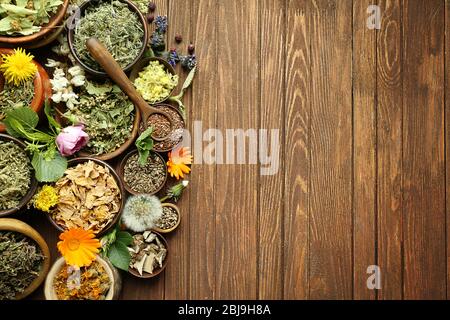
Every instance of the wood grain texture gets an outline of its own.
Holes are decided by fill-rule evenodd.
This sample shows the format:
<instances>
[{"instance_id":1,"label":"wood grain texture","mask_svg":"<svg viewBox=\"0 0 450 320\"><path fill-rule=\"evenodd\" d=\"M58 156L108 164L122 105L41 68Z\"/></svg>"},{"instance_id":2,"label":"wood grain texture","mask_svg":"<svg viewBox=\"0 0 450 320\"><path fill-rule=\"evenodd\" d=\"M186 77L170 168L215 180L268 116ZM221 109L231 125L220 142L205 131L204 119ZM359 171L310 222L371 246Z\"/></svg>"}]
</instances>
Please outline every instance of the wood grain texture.
<instances>
[{"instance_id":1,"label":"wood grain texture","mask_svg":"<svg viewBox=\"0 0 450 320\"><path fill-rule=\"evenodd\" d=\"M272 166L277 166L278 170L271 175L263 175L259 172L260 177L259 192L259 229L258 280L258 299L282 299L283 295L282 278L283 274L282 265L282 248L284 201L284 166L283 133L285 110L285 63L286 59L285 48L285 27L286 1L282 0L260 0L261 21L268 21L272 23L261 23L261 51L261 86L260 103L261 109L260 128L267 131L267 146L259 145L264 154L276 154L279 148L279 153L275 160L278 164L272 163ZM279 130L279 144L277 150L274 145L269 145L271 129ZM260 167L267 167L267 164L260 163Z\"/></svg>"},{"instance_id":2,"label":"wood grain texture","mask_svg":"<svg viewBox=\"0 0 450 320\"><path fill-rule=\"evenodd\" d=\"M309 208L310 186L310 109L311 105L310 98L311 79L310 68L310 31L308 22L308 1L289 0L287 4L286 47L286 60L285 147L285 193L283 269L284 274L283 291L285 299L307 299L309 295L309 221L310 212Z\"/></svg>"},{"instance_id":3,"label":"wood grain texture","mask_svg":"<svg viewBox=\"0 0 450 320\"><path fill-rule=\"evenodd\" d=\"M376 203L377 193L376 187L377 183L377 146L376 142L377 138L376 71L376 43L377 29L368 29L367 22L368 17L367 8L373 4L377 4L372 0L354 1L353 12L353 133L354 140L353 155L353 248L354 252L353 259L353 275L354 281L353 294L355 299L372 300L376 299L376 291L369 289L367 285L367 270L369 266L377 265L376 247L377 235L376 231L377 215L377 207Z\"/></svg>"},{"instance_id":4,"label":"wood grain texture","mask_svg":"<svg viewBox=\"0 0 450 320\"><path fill-rule=\"evenodd\" d=\"M182 198L177 203L180 209L182 217L182 222L175 233L167 237L169 242L171 259L170 264L166 267L165 276L165 298L171 300L188 298L190 289L190 194L190 187L183 194ZM175 2L169 0L168 17L168 32L167 45L168 49L176 48L180 54L187 54L187 45L192 39L193 28L191 19L192 15L192 1L186 0L178 0ZM193 123L192 120L192 90L188 90L183 97L183 102L186 108L187 129L192 132ZM177 94L181 89L183 84L187 76L187 72L178 63L176 70L179 77L179 83L176 89ZM175 39L175 35L180 35L185 39L183 43L177 46ZM186 177L187 180L191 177Z\"/></svg>"},{"instance_id":5,"label":"wood grain texture","mask_svg":"<svg viewBox=\"0 0 450 320\"><path fill-rule=\"evenodd\" d=\"M216 299L257 299L257 226L258 206L257 201L259 174L257 165L234 165L218 166L217 179L217 195L216 208L217 212L216 227L216 249L217 253L216 262L217 275L216 282ZM218 25L220 32L220 40L218 44L218 79L217 83L218 91L218 127L223 133L227 129L240 129L258 128L258 115L260 108L258 103L260 95L260 82L258 71L260 67L259 54L259 0L247 0L244 6L241 2L233 1L219 0Z\"/></svg>"},{"instance_id":6,"label":"wood grain texture","mask_svg":"<svg viewBox=\"0 0 450 320\"><path fill-rule=\"evenodd\" d=\"M193 166L193 173L191 177L191 188L195 188L195 192L191 192L190 241L190 262L191 268L190 299L214 299L216 286L215 257L216 212L215 208L216 184L216 165L203 163L202 149L208 144L203 142L201 146L194 146L194 152L197 148L201 151L195 152L197 157L196 162L200 164ZM195 31L192 38L197 47L197 54L200 65L194 84L193 97L193 104L188 107L192 110L191 117L191 126L194 121L202 121L203 129L216 128L217 94L217 88L216 84L218 79L217 72L218 67L217 60L217 2L213 0L195 0L192 17L195 22ZM195 136L199 140L203 135L202 129L198 132L191 131ZM197 154L202 156L199 160Z\"/></svg>"},{"instance_id":7,"label":"wood grain texture","mask_svg":"<svg viewBox=\"0 0 450 320\"><path fill-rule=\"evenodd\" d=\"M450 102L447 100L450 96L450 41L450 0L445 0L445 71L445 144L446 148L445 152L446 174L446 233L447 259L447 299L450 298L450 241L449 235L450 229L450 165L449 161L450 157L450 131L448 127L450 123Z\"/></svg>"},{"instance_id":8,"label":"wood grain texture","mask_svg":"<svg viewBox=\"0 0 450 320\"><path fill-rule=\"evenodd\" d=\"M348 299L352 298L352 187L352 1L345 0L331 1L311 1L311 79L312 83L311 110L311 184L310 289L311 299Z\"/></svg>"},{"instance_id":9,"label":"wood grain texture","mask_svg":"<svg viewBox=\"0 0 450 320\"><path fill-rule=\"evenodd\" d=\"M403 124L403 142L404 224L404 253L405 257L404 276L404 294L406 299L442 299L446 297L446 284L443 280L446 276L445 215L444 114L444 34L442 30L444 24L444 1L404 1L403 15L404 23L403 41L405 45L404 52L404 74L403 91L404 101Z\"/></svg>"},{"instance_id":10,"label":"wood grain texture","mask_svg":"<svg viewBox=\"0 0 450 320\"><path fill-rule=\"evenodd\" d=\"M402 299L402 276L403 272L402 261L402 146L402 115L403 105L402 84L402 56L403 48L401 39L402 35L402 28L401 5L400 0L381 0L379 4L382 14L382 24L377 36L377 78L378 124L377 128L378 136L377 142L378 162L377 188L378 192L378 262L381 272L381 288L378 292L378 298L383 300L392 299Z\"/></svg>"}]
</instances>

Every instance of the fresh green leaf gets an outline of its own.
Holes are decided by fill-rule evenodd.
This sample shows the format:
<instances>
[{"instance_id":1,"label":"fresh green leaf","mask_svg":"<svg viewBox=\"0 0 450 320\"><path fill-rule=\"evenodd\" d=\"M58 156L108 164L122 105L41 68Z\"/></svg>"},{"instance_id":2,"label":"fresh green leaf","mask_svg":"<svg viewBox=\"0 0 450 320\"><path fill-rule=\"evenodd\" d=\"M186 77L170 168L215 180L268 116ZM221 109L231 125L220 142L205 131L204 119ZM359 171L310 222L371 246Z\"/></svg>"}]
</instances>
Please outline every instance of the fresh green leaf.
<instances>
[{"instance_id":1,"label":"fresh green leaf","mask_svg":"<svg viewBox=\"0 0 450 320\"><path fill-rule=\"evenodd\" d=\"M39 121L39 117L38 117L37 113L28 107L21 107L10 110L6 113L6 117L3 121L6 127L9 134L13 136L23 138L23 134L18 129L20 124L21 128L27 132L31 131L36 128Z\"/></svg>"},{"instance_id":2,"label":"fresh green leaf","mask_svg":"<svg viewBox=\"0 0 450 320\"><path fill-rule=\"evenodd\" d=\"M59 132L61 130L61 126L60 125L55 119L52 114L52 111L50 103L46 100L44 108L44 111L49 123L55 130Z\"/></svg>"},{"instance_id":3,"label":"fresh green leaf","mask_svg":"<svg viewBox=\"0 0 450 320\"><path fill-rule=\"evenodd\" d=\"M111 245L108 252L108 257L112 264L116 267L122 270L127 271L128 271L129 265L131 260L131 256L129 251L126 245L120 242L117 241Z\"/></svg>"},{"instance_id":4,"label":"fresh green leaf","mask_svg":"<svg viewBox=\"0 0 450 320\"><path fill-rule=\"evenodd\" d=\"M151 136L153 132L153 129L154 128L150 127L144 131L139 137L136 141L135 144L138 150L139 154L139 161L140 165L145 165L147 162L150 152L153 148L154 144L154 142Z\"/></svg>"},{"instance_id":5,"label":"fresh green leaf","mask_svg":"<svg viewBox=\"0 0 450 320\"><path fill-rule=\"evenodd\" d=\"M55 182L63 176L65 171L67 168L67 159L63 157L57 152L52 160L45 159L44 154L38 152L34 154L32 161L32 165L35 171L36 179L40 182Z\"/></svg>"},{"instance_id":6,"label":"fresh green leaf","mask_svg":"<svg viewBox=\"0 0 450 320\"><path fill-rule=\"evenodd\" d=\"M131 245L133 242L133 238L130 233L129 233L125 231L118 231L116 235L116 241L121 243L127 246Z\"/></svg>"}]
</instances>

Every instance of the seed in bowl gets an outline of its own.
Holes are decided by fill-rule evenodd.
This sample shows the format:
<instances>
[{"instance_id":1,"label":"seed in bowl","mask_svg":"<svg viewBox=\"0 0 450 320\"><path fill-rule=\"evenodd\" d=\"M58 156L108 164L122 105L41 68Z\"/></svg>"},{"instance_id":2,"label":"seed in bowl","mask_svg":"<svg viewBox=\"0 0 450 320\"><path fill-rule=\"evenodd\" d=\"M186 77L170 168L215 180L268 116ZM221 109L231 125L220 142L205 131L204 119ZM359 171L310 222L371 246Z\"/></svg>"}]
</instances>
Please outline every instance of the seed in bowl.
<instances>
[{"instance_id":1,"label":"seed in bowl","mask_svg":"<svg viewBox=\"0 0 450 320\"><path fill-rule=\"evenodd\" d=\"M54 221L65 229L82 228L86 230L90 229L95 233L99 233L112 222L120 210L122 197L119 186L113 176L107 168L92 161L88 161L74 167L68 168L63 177L56 182L55 188L59 198L59 202L50 214Z\"/></svg>"},{"instance_id":2,"label":"seed in bowl","mask_svg":"<svg viewBox=\"0 0 450 320\"><path fill-rule=\"evenodd\" d=\"M0 210L5 210L13 208L17 206L27 193L30 187L32 175L31 164L27 154L19 145L11 141L0 141Z\"/></svg>"}]
</instances>

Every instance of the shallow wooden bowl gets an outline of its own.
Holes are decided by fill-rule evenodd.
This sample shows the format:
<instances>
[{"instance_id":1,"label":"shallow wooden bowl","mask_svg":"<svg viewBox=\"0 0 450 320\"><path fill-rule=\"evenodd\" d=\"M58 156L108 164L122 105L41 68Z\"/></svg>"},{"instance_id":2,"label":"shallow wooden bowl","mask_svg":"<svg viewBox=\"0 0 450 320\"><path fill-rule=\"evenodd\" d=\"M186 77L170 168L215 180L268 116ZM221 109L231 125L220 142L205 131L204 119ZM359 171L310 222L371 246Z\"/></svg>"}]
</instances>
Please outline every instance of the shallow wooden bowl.
<instances>
[{"instance_id":1,"label":"shallow wooden bowl","mask_svg":"<svg viewBox=\"0 0 450 320\"><path fill-rule=\"evenodd\" d=\"M133 68L130 74L130 81L133 83L139 77L139 73L143 71L144 68L148 66L150 62L155 61L157 61L161 63L172 75L176 75L176 71L175 70L166 60L156 57L145 57L147 58L143 58L136 63ZM176 88L177 87L173 88L169 95L165 98L157 102L151 104L152 105L154 105L162 103L172 96L173 93ZM146 101L149 103L150 104L150 102Z\"/></svg>"},{"instance_id":2,"label":"shallow wooden bowl","mask_svg":"<svg viewBox=\"0 0 450 320\"><path fill-rule=\"evenodd\" d=\"M162 206L165 207L170 207L177 211L178 219L176 225L171 228L167 229L162 229L156 227L152 229L154 230L154 231L161 234L167 234L172 232L176 230L180 224L181 222L181 214L179 207L174 204L170 203L163 203Z\"/></svg>"},{"instance_id":3,"label":"shallow wooden bowl","mask_svg":"<svg viewBox=\"0 0 450 320\"><path fill-rule=\"evenodd\" d=\"M136 192L126 183L124 175L124 171L127 160L132 156L138 153L138 151L137 150L133 150L124 157L119 166L119 168L118 172L124 186L124 187L130 194L134 195L138 195L140 194ZM151 193L144 193L150 195L154 195L161 191L162 189L165 185L167 181L168 176L166 163L164 159L159 153L155 152L152 152L162 159L163 163L164 163L166 175L164 181L160 187L155 191Z\"/></svg>"},{"instance_id":4,"label":"shallow wooden bowl","mask_svg":"<svg viewBox=\"0 0 450 320\"><path fill-rule=\"evenodd\" d=\"M68 161L68 168L73 167L81 163L86 163L84 162L92 161L96 163L109 169L110 172L116 181L120 191L121 195L121 202L119 211L111 222L102 230L96 234L96 237L99 238L103 235L107 234L117 223L120 219L125 203L125 193L122 181L117 173L110 165L103 161L98 159L86 157L82 157L80 158L76 158ZM62 232L67 231L64 227L58 224L51 216L51 214L45 214L49 220L58 230Z\"/></svg>"},{"instance_id":5,"label":"shallow wooden bowl","mask_svg":"<svg viewBox=\"0 0 450 320\"><path fill-rule=\"evenodd\" d=\"M46 96L49 102L52 95L52 90L50 81L48 73L45 70L37 61L33 60L33 62L37 67L38 71L36 74L34 81L34 96L30 106L36 113L41 114L45 102ZM0 56L6 54L12 54L14 50L6 48L0 48ZM0 73L0 91L3 90L5 80ZM0 133L6 131L5 126L0 122Z\"/></svg>"},{"instance_id":6,"label":"shallow wooden bowl","mask_svg":"<svg viewBox=\"0 0 450 320\"><path fill-rule=\"evenodd\" d=\"M97 256L96 260L103 266L111 281L111 286L106 296L106 300L118 300L122 286L122 282L120 274L116 268L112 266L110 262L101 258L102 257ZM53 265L47 277L45 284L44 292L46 300L59 300L56 293L54 289L54 280L57 275L66 264L66 263L63 257L60 257Z\"/></svg>"},{"instance_id":7,"label":"shallow wooden bowl","mask_svg":"<svg viewBox=\"0 0 450 320\"><path fill-rule=\"evenodd\" d=\"M165 269L166 268L169 256L169 249L168 244L165 238L159 233L152 230L152 232L156 234L163 243L165 246L167 250L167 254L163 264L162 268L160 268L152 274L143 271L143 275L140 275L138 271L130 267L128 272L134 276L139 278L148 279L153 278L157 276L162 273Z\"/></svg>"},{"instance_id":8,"label":"shallow wooden bowl","mask_svg":"<svg viewBox=\"0 0 450 320\"><path fill-rule=\"evenodd\" d=\"M137 14L140 21L141 21L144 32L144 35L142 41L142 47L138 55L128 66L123 69L124 73L130 71L134 66L141 58L144 54L147 47L149 36L148 24L146 19L135 4L130 1L126 0L118 0L127 4L129 9ZM88 66L78 57L77 52L74 45L75 40L75 28L70 28L68 32L68 42L70 50L77 63L81 65L88 73L99 78L108 78L107 72L96 70ZM100 2L106 0L98 0L94 1L88 0L83 3L79 8L79 12L82 17L87 8L92 5L96 5ZM79 18L76 16L71 16L68 21L69 24L74 24L74 19Z\"/></svg>"},{"instance_id":9,"label":"shallow wooden bowl","mask_svg":"<svg viewBox=\"0 0 450 320\"><path fill-rule=\"evenodd\" d=\"M44 42L40 43L42 38L48 37L52 32L57 31L62 24L70 1L68 0L64 0L64 3L60 7L56 13L50 19L49 23L42 26L40 31L30 35L24 36L0 36L0 45L11 47L27 47L31 45L35 48L41 47L47 43Z\"/></svg>"},{"instance_id":10,"label":"shallow wooden bowl","mask_svg":"<svg viewBox=\"0 0 450 320\"><path fill-rule=\"evenodd\" d=\"M44 260L39 274L30 285L23 293L16 295L16 299L20 300L26 297L36 290L42 283L46 277L49 270L50 264L50 253L49 248L47 244L43 238L37 231L27 224L21 221L14 219L4 218L0 218L0 231L11 231L15 232L20 233L31 239L37 243L41 250L44 256Z\"/></svg>"},{"instance_id":11,"label":"shallow wooden bowl","mask_svg":"<svg viewBox=\"0 0 450 320\"><path fill-rule=\"evenodd\" d=\"M23 207L27 205L36 192L38 186L38 182L35 177L34 171L31 167L31 184L29 190L17 207L8 209L6 210L0 210L0 217L4 217L15 213L22 209ZM26 145L21 141L11 136L4 134L0 134L0 140L7 141L12 141L18 145L23 149L25 149ZM30 163L31 165L31 161L30 159Z\"/></svg>"}]
</instances>

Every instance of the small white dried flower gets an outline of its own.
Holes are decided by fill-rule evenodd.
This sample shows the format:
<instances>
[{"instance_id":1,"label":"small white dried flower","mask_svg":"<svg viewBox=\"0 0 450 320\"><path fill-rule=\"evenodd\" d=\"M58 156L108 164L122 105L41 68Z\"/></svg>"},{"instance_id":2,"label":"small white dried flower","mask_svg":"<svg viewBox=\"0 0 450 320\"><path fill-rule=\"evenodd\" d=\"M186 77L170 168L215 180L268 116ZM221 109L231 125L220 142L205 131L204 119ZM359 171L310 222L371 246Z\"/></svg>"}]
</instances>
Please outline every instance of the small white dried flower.
<instances>
[{"instance_id":1,"label":"small white dried flower","mask_svg":"<svg viewBox=\"0 0 450 320\"><path fill-rule=\"evenodd\" d=\"M48 64L44 65L50 68L53 68L60 67L62 63L58 61L56 61L52 59L47 59L47 63Z\"/></svg>"},{"instance_id":2,"label":"small white dried flower","mask_svg":"<svg viewBox=\"0 0 450 320\"><path fill-rule=\"evenodd\" d=\"M84 77L84 72L82 68L79 66L74 66L68 69L68 73L74 77L76 76L83 75Z\"/></svg>"},{"instance_id":3,"label":"small white dried flower","mask_svg":"<svg viewBox=\"0 0 450 320\"><path fill-rule=\"evenodd\" d=\"M78 76L74 76L70 81L70 83L77 87L84 86L85 82L85 76L83 75L76 75Z\"/></svg>"},{"instance_id":4,"label":"small white dried flower","mask_svg":"<svg viewBox=\"0 0 450 320\"><path fill-rule=\"evenodd\" d=\"M123 211L122 220L126 227L135 232L141 232L152 229L157 221L161 218L163 213L163 209L160 200L154 196L142 195L134 196L129 198L125 206Z\"/></svg>"}]
</instances>

